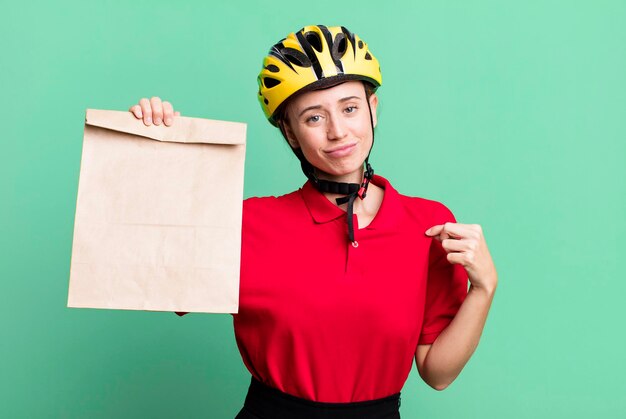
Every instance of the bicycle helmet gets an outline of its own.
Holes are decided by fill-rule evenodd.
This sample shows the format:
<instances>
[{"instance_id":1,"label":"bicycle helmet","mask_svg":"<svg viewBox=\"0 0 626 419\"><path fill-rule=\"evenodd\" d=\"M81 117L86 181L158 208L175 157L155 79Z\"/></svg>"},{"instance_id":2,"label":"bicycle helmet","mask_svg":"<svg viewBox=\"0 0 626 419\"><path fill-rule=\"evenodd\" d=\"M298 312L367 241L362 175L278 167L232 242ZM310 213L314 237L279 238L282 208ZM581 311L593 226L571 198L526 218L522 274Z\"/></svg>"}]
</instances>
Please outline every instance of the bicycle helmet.
<instances>
[{"instance_id":1,"label":"bicycle helmet","mask_svg":"<svg viewBox=\"0 0 626 419\"><path fill-rule=\"evenodd\" d=\"M298 92L328 87L349 80L362 80L368 82L376 89L382 84L382 78L378 60L373 56L365 42L342 26L328 27L321 25L303 27L300 31L290 34L271 48L263 63L263 67L258 77L259 90L258 98L266 116L273 125L277 125L275 118L277 109L290 97Z\"/></svg>"}]
</instances>

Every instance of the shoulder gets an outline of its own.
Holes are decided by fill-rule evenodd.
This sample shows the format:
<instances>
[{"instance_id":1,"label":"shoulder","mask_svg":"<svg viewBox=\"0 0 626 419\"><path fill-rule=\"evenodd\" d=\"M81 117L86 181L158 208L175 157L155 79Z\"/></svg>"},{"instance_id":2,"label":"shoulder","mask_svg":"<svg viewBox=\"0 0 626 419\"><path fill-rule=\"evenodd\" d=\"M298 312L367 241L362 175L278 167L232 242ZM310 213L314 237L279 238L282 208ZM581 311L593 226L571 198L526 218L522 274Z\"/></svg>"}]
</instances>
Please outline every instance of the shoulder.
<instances>
[{"instance_id":1,"label":"shoulder","mask_svg":"<svg viewBox=\"0 0 626 419\"><path fill-rule=\"evenodd\" d=\"M242 227L243 236L246 241L252 238L259 239L265 243L264 245L269 245L268 239L276 241L276 237L281 237L293 233L294 229L298 229L303 223L310 222L310 216L302 198L300 189L280 196L251 197L243 200Z\"/></svg>"},{"instance_id":2,"label":"shoulder","mask_svg":"<svg viewBox=\"0 0 626 419\"><path fill-rule=\"evenodd\" d=\"M272 207L278 206L289 205L292 201L300 199L299 189L298 190L282 195L276 196L251 197L244 199L243 203L244 207L254 208L267 207L267 206Z\"/></svg>"},{"instance_id":3,"label":"shoulder","mask_svg":"<svg viewBox=\"0 0 626 419\"><path fill-rule=\"evenodd\" d=\"M409 196L400 194L400 199L405 209L409 216L429 224L442 224L446 222L456 222L456 219L453 213L446 205L439 201L416 196Z\"/></svg>"},{"instance_id":4,"label":"shoulder","mask_svg":"<svg viewBox=\"0 0 626 419\"><path fill-rule=\"evenodd\" d=\"M384 178L380 178L381 183L390 188L390 192L398 197L396 202L399 202L407 215L411 218L425 225L431 226L437 224L442 224L446 222L456 222L455 217L450 209L443 203L439 201L419 196L410 196L399 192Z\"/></svg>"},{"instance_id":5,"label":"shoulder","mask_svg":"<svg viewBox=\"0 0 626 419\"><path fill-rule=\"evenodd\" d=\"M290 211L298 211L300 206L303 204L299 188L298 190L279 196L251 197L243 200L243 211L244 217L252 217L256 218L260 216L266 218L274 218L279 215L284 215Z\"/></svg>"}]
</instances>

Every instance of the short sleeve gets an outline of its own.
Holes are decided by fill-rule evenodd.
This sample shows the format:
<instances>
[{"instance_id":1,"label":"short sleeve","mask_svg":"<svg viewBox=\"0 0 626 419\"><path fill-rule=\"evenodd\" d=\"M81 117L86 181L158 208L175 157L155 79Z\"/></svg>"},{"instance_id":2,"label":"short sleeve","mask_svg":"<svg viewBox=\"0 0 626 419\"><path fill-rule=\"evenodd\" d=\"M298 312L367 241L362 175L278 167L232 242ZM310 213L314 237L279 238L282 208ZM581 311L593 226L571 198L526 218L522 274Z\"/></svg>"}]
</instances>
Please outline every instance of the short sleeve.
<instances>
[{"instance_id":1,"label":"short sleeve","mask_svg":"<svg viewBox=\"0 0 626 419\"><path fill-rule=\"evenodd\" d=\"M418 344L432 344L438 336L448 325L457 313L467 294L468 284L468 276L466 271L461 265L448 262L446 252L439 240L433 238L430 248L424 320ZM434 219L433 226L447 222L456 222L454 215L444 206L440 204L442 208Z\"/></svg>"}]
</instances>

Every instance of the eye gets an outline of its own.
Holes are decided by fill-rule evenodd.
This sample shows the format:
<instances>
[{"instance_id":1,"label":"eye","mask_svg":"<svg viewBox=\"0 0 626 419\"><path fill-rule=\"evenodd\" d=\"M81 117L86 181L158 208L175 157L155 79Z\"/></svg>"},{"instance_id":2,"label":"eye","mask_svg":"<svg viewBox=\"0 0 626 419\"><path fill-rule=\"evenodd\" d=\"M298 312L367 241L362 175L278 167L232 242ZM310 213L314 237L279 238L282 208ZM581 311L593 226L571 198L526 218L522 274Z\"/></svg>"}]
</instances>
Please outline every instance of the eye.
<instances>
[{"instance_id":1,"label":"eye","mask_svg":"<svg viewBox=\"0 0 626 419\"><path fill-rule=\"evenodd\" d=\"M306 119L306 122L311 123L315 123L320 121L321 116L319 115L314 115Z\"/></svg>"},{"instance_id":2,"label":"eye","mask_svg":"<svg viewBox=\"0 0 626 419\"><path fill-rule=\"evenodd\" d=\"M348 106L345 110L346 113L352 113L356 112L357 108L357 106Z\"/></svg>"}]
</instances>

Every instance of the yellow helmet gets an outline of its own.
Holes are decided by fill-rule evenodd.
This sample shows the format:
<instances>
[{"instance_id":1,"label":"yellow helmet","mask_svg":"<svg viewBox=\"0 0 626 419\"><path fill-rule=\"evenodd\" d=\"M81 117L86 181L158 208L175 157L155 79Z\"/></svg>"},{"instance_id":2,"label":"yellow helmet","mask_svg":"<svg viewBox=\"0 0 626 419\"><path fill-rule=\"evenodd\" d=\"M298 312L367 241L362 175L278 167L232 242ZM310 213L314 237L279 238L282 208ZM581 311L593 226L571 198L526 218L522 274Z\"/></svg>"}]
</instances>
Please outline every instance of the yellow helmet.
<instances>
[{"instance_id":1,"label":"yellow helmet","mask_svg":"<svg viewBox=\"0 0 626 419\"><path fill-rule=\"evenodd\" d=\"M258 77L259 88L258 98L266 116L273 125L277 125L275 118L277 109L292 95L306 88L308 90L326 87L348 80L362 80L371 83L375 89L381 85L382 77L378 61L370 52L365 42L342 26L327 27L322 25L306 26L296 33L292 33L271 48L263 63L263 67Z\"/></svg>"}]
</instances>

